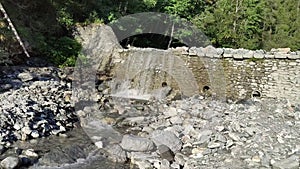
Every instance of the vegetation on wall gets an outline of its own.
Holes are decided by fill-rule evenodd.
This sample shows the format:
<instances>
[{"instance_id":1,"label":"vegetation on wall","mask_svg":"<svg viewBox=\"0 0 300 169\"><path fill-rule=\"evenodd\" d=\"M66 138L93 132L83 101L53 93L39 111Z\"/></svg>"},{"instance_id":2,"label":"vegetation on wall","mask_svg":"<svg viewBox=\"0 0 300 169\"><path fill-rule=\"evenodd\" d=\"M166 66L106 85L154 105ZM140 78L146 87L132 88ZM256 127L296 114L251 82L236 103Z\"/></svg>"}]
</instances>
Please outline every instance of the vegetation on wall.
<instances>
[{"instance_id":1,"label":"vegetation on wall","mask_svg":"<svg viewBox=\"0 0 300 169\"><path fill-rule=\"evenodd\" d=\"M91 0L87 1L79 0L42 0L38 1L22 0L3 0L3 4L15 25L20 35L27 46L31 55L36 56L44 56L57 65L71 66L80 52L81 48L79 43L75 41L72 35L74 28L77 24L86 25L92 23L109 23L127 15L142 12L159 12L186 19L195 25L209 37L214 46L219 47L225 47L269 50L272 48L289 47L293 50L300 50L300 0L190 0ZM133 37L122 42L125 44L156 47L162 45L155 45L161 43L170 41L170 37L146 34ZM1 48L7 50L12 54L19 53L12 51L18 48L14 38L13 35L7 27L6 21L2 18L0 21L0 34ZM174 40L173 43L178 45L181 42Z\"/></svg>"}]
</instances>

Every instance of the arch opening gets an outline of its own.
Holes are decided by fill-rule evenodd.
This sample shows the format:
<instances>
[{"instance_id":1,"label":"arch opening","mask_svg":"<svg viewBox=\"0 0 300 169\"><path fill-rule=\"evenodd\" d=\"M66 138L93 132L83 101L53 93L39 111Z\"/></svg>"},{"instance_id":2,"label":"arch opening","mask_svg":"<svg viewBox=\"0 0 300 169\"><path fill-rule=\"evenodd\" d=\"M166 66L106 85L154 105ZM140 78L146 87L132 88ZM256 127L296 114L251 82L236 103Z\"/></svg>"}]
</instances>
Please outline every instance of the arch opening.
<instances>
[{"instance_id":1,"label":"arch opening","mask_svg":"<svg viewBox=\"0 0 300 169\"><path fill-rule=\"evenodd\" d=\"M126 49L127 49L131 46L142 48L154 48L161 49L165 50L169 48L174 48L184 46L188 46L179 40L165 35L152 33L144 33L142 34L134 35L126 38L122 40L119 42L122 47Z\"/></svg>"}]
</instances>

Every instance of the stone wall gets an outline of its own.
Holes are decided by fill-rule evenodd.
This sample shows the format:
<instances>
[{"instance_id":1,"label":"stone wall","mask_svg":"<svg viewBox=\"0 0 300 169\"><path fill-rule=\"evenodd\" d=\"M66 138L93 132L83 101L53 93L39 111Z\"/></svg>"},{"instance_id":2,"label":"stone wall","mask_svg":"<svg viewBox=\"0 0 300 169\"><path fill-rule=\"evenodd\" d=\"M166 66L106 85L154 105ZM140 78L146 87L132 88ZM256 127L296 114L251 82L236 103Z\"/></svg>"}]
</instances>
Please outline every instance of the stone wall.
<instances>
[{"instance_id":1,"label":"stone wall","mask_svg":"<svg viewBox=\"0 0 300 169\"><path fill-rule=\"evenodd\" d=\"M300 52L291 52L288 48L272 49L269 53L262 50L254 51L243 49L215 48L211 46L204 48L190 48L182 47L174 49L165 50L133 48L119 50L120 58L113 60L116 69L115 74L119 77L118 72L122 72L126 74L135 74L142 71L143 67L152 62L150 58L156 58L155 64L152 63L152 68L161 67L165 67L166 69L160 68L164 74L165 78L157 82L167 81L173 87L180 89L183 94L189 95L194 92L195 85L190 81L194 80L185 68L189 68L192 72L192 76L195 77L197 84L197 91L204 94L208 89L209 93L218 96L234 99L239 99L256 97L286 98L292 103L299 103L300 99ZM125 70L123 66L129 56L144 58L130 66L133 67L139 63L143 66L130 69L128 62ZM157 58L166 58L166 56L171 56L181 59L170 60L170 58L157 60ZM167 67L165 62L173 62ZM130 79L134 79L134 75L130 75ZM120 76L125 78L125 75Z\"/></svg>"}]
</instances>

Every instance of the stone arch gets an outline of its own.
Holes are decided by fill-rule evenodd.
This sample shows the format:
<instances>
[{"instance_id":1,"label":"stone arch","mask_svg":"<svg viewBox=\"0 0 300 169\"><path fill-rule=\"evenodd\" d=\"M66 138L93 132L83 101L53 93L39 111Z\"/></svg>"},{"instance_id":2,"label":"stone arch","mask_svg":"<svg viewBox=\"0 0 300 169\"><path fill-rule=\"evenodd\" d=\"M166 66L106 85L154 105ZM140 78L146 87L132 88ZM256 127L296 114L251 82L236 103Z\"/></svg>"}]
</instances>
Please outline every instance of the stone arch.
<instances>
[{"instance_id":1,"label":"stone arch","mask_svg":"<svg viewBox=\"0 0 300 169\"><path fill-rule=\"evenodd\" d=\"M190 47L203 47L207 46L211 44L209 40L205 34L198 29L198 28L187 21L181 18L177 18L173 16L164 13L150 12L143 12L141 13L133 14L125 16L113 22L108 24L113 30L115 34L119 41L121 41L131 36L134 36L142 34L147 34L149 33L154 34L158 34L166 36L173 37L179 40L184 44L188 45ZM190 35L186 37L181 34L184 30L186 34Z\"/></svg>"}]
</instances>

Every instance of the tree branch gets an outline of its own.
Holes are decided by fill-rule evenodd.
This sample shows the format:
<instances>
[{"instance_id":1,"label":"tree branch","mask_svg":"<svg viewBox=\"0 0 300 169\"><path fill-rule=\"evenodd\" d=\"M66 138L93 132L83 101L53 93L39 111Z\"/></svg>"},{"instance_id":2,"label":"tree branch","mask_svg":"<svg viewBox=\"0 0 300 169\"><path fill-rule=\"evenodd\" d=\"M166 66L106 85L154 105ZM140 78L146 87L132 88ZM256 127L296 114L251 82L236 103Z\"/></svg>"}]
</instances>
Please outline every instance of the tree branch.
<instances>
[{"instance_id":1,"label":"tree branch","mask_svg":"<svg viewBox=\"0 0 300 169\"><path fill-rule=\"evenodd\" d=\"M27 57L31 57L30 56L26 49L24 44L21 39L18 33L10 19L8 15L1 2L0 3L0 9L3 14L4 14L4 18L8 21L9 26L12 30L14 34L15 35L17 40L22 48L24 52Z\"/></svg>"}]
</instances>

